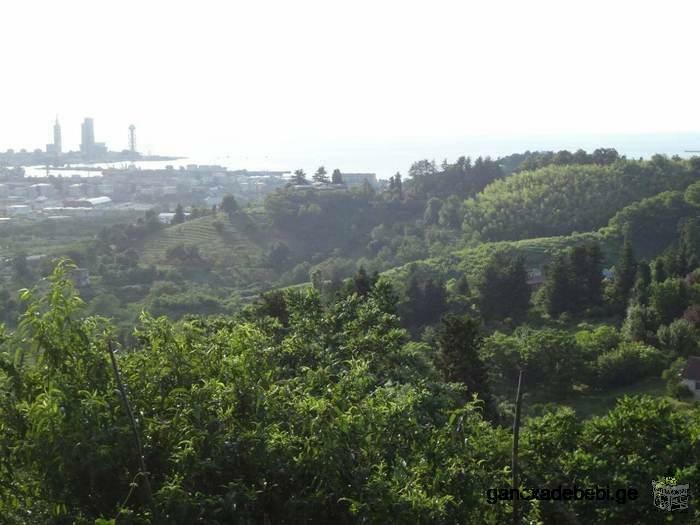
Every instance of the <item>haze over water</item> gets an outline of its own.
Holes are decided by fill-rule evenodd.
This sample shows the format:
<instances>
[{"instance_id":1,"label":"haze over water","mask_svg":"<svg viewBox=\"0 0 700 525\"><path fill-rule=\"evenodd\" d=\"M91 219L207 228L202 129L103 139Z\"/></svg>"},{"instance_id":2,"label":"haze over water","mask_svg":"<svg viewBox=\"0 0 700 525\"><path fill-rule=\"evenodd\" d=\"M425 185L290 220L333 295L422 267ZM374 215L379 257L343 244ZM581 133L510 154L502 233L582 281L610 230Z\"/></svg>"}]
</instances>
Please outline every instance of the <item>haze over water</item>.
<instances>
[{"instance_id":1,"label":"haze over water","mask_svg":"<svg viewBox=\"0 0 700 525\"><path fill-rule=\"evenodd\" d=\"M301 168L311 175L321 164L330 170L337 168L345 172L374 172L381 178L387 178L398 171L405 175L413 162L425 158L441 163L444 158L452 162L462 155L471 157L488 156L495 158L524 151L568 149L572 152L580 148L590 151L603 147L615 148L621 154L631 158L648 158L657 153L685 157L693 155L686 150L700 150L700 133L661 134L576 135L493 136L472 137L464 139L407 138L393 141L355 142L350 145L329 142L314 144L291 144L273 151L246 147L247 151L237 151L234 144L229 152L211 153L157 151L153 153L184 156L181 160L160 162L136 162L137 166L145 169L164 168L167 164L176 167L192 164L216 164L231 169L264 170L293 170ZM88 176L86 172L49 170L49 174L59 176L81 175ZM43 176L47 173L44 167L26 168L27 176ZM103 163L95 167L124 167L126 163Z\"/></svg>"}]
</instances>

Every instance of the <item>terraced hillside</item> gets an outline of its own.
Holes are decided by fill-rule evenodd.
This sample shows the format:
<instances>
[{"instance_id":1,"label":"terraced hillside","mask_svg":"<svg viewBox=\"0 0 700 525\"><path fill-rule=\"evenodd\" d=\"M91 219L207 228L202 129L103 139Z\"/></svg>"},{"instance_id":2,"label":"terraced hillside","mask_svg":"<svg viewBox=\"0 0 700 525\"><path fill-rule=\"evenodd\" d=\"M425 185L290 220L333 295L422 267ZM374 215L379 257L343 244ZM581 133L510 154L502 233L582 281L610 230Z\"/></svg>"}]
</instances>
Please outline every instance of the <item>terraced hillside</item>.
<instances>
[{"instance_id":1,"label":"terraced hillside","mask_svg":"<svg viewBox=\"0 0 700 525\"><path fill-rule=\"evenodd\" d=\"M169 251L178 247L195 248L203 260L210 264L213 269L223 269L234 274L241 285L268 280L270 276L264 265L265 238L256 231L246 227L247 221L235 218L232 223L224 214L217 217L207 216L165 228L146 240L142 249L142 258L144 262L162 268L168 268L176 265L168 255Z\"/></svg>"}]
</instances>

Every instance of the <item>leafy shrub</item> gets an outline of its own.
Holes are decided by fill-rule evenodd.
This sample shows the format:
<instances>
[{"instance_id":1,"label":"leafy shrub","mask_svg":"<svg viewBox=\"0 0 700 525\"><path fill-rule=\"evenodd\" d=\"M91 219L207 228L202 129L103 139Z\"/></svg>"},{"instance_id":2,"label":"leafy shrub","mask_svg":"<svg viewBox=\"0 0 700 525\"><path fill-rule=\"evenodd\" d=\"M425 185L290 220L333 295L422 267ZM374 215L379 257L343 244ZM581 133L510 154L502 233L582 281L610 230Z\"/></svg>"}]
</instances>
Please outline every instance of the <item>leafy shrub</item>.
<instances>
[{"instance_id":1,"label":"leafy shrub","mask_svg":"<svg viewBox=\"0 0 700 525\"><path fill-rule=\"evenodd\" d=\"M596 362L597 382L598 386L611 387L618 387L634 383L642 379L659 373L666 361L661 351L642 343L634 342L623 342L613 350L601 355Z\"/></svg>"}]
</instances>

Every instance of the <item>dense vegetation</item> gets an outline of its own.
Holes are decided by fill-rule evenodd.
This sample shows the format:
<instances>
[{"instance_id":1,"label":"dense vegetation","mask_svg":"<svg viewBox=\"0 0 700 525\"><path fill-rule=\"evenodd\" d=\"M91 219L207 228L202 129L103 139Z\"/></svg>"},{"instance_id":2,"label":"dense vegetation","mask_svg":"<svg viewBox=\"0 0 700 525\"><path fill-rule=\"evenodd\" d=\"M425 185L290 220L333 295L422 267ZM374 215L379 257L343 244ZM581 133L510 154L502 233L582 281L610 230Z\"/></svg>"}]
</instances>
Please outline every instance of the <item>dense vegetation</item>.
<instances>
[{"instance_id":1,"label":"dense vegetation","mask_svg":"<svg viewBox=\"0 0 700 525\"><path fill-rule=\"evenodd\" d=\"M507 523L516 511L518 523L663 523L699 520L698 510L668 515L652 506L649 484L670 475L700 491L700 411L680 377L689 357L700 355L700 162L659 157L646 161L627 161L611 149L592 152L534 152L496 160L459 158L454 164L417 161L405 180L397 173L384 190L313 187L297 172L295 184L269 196L261 206L242 207L228 196L215 210L177 207L175 225L161 225L153 211L125 223L111 217L70 234L32 224L9 230L0 307L0 524L219 523ZM636 487L640 500L622 503L579 501L490 501L489 488L510 488L516 388L521 371L524 377L518 487ZM90 283L75 289L76 269L63 256L90 270ZM315 182L330 178L319 169Z\"/></svg>"},{"instance_id":2,"label":"dense vegetation","mask_svg":"<svg viewBox=\"0 0 700 525\"><path fill-rule=\"evenodd\" d=\"M467 234L483 240L509 240L560 235L593 230L604 226L615 213L627 205L667 190L683 190L700 176L700 163L695 161L672 161L662 157L656 157L650 161L620 161L608 166L592 165L552 165L532 171L525 171L493 183L477 196L466 203L464 227Z\"/></svg>"},{"instance_id":3,"label":"dense vegetation","mask_svg":"<svg viewBox=\"0 0 700 525\"><path fill-rule=\"evenodd\" d=\"M175 324L145 315L136 330L137 345L117 351L114 367L109 357L114 345L110 323L100 318L79 316L81 303L58 268L47 295L23 294L28 305L17 332L3 334L0 422L3 428L0 497L3 519L8 523L105 523L111 517L122 523L376 522L503 523L509 514L509 503L489 504L483 494L488 487L507 487L508 432L496 423L498 416L479 401L468 401L472 392L485 396L512 387L512 374L519 358L526 362L531 391L564 396L581 377L600 387L653 373L671 355L624 339L610 328L569 334L550 330L505 336L497 333L482 342L477 325L457 317L444 319L436 345L411 341L397 319L392 291L382 280L324 306L315 291L285 293L278 317L264 316L270 303L260 303L236 319L199 319ZM648 475L674 475L698 487L697 456L691 437L698 429L697 417L680 417L667 401L642 398L624 398L610 414L581 423L570 410L549 408L526 423L523 438L523 473L529 483L648 485ZM562 523L576 515L588 522L654 522L655 510L643 493L644 505L528 504L521 511L530 518ZM635 462L619 461L648 449L665 451L660 455L638 455ZM592 367L588 377L575 366ZM485 372L475 374L477 361Z\"/></svg>"}]
</instances>

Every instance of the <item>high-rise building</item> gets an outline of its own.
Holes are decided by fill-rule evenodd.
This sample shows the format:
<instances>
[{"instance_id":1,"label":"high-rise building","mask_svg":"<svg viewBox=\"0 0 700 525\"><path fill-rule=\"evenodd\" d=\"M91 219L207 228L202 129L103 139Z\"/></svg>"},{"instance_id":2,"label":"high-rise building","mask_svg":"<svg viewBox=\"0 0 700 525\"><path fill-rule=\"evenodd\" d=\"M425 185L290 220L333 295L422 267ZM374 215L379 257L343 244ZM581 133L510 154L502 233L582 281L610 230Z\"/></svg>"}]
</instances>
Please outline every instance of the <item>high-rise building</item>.
<instances>
[{"instance_id":1,"label":"high-rise building","mask_svg":"<svg viewBox=\"0 0 700 525\"><path fill-rule=\"evenodd\" d=\"M81 140L80 151L84 157L91 157L94 152L95 141L94 132L94 122L92 118L85 118L81 126Z\"/></svg>"},{"instance_id":2,"label":"high-rise building","mask_svg":"<svg viewBox=\"0 0 700 525\"><path fill-rule=\"evenodd\" d=\"M135 127L132 123L129 127L129 150L132 157L133 158L136 154L136 144L135 131Z\"/></svg>"},{"instance_id":3,"label":"high-rise building","mask_svg":"<svg viewBox=\"0 0 700 525\"><path fill-rule=\"evenodd\" d=\"M54 140L53 144L54 148L54 153L61 155L62 151L62 140L61 127L57 116L55 122L53 129L53 136Z\"/></svg>"}]
</instances>

